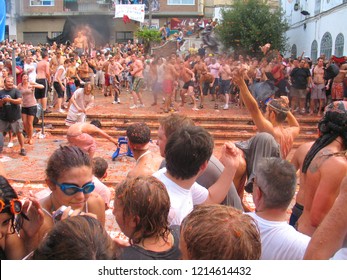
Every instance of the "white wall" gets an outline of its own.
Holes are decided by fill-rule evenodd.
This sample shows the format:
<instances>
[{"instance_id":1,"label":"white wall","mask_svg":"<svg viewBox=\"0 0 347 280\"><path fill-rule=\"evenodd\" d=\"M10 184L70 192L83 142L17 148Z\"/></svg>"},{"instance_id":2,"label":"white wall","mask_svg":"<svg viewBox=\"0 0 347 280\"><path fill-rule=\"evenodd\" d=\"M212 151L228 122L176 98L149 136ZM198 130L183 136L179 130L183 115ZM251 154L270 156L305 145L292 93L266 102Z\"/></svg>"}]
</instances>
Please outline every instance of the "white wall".
<instances>
[{"instance_id":1,"label":"white wall","mask_svg":"<svg viewBox=\"0 0 347 280\"><path fill-rule=\"evenodd\" d=\"M347 3L343 4L343 0L330 0L328 4L326 0L321 0L321 12L315 16L315 0L300 0L300 8L298 11L294 11L294 5L297 0L281 0L281 4L286 17L290 25L290 29L287 33L289 49L285 56L290 56L290 48L294 43L297 47L297 54L300 55L305 50L305 56L311 56L311 45L314 40L316 40L318 44L318 56L320 52L321 39L327 31L331 34L333 43L332 48L332 54L334 54L336 36L340 33L342 33L344 37L344 55L347 55ZM301 14L301 9L308 11L311 15L305 16ZM304 29L304 25L306 22L306 29Z\"/></svg>"}]
</instances>

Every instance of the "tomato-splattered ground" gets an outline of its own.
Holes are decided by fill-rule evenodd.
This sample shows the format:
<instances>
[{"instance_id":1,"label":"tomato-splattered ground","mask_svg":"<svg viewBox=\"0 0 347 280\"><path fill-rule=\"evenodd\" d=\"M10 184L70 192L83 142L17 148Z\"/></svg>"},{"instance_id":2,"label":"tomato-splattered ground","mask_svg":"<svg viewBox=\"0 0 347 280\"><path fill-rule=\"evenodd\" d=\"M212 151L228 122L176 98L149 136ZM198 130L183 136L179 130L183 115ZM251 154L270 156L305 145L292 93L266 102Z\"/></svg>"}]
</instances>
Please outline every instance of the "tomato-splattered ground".
<instances>
[{"instance_id":1,"label":"tomato-splattered ground","mask_svg":"<svg viewBox=\"0 0 347 280\"><path fill-rule=\"evenodd\" d=\"M37 133L35 138L35 142L33 146L26 145L27 156L24 157L19 155L19 146L17 140L14 141L15 145L11 148L7 147L8 138L5 138L5 145L4 150L0 157L0 160L3 164L8 178L21 196L26 196L29 191L36 193L45 189L46 187L44 183L46 162L53 151L61 145L67 144L66 136L57 136L46 133L42 139L40 136L40 129L36 128ZM145 114L157 116L164 114L162 108L162 101L155 106L150 105L153 101L152 96L150 92L145 92L143 97L146 107L130 110L129 107L132 103L131 94L124 92L121 95L122 104L112 104L113 99L110 97L105 97L98 92L96 92L95 106L88 112L91 114L103 114L112 112L116 112L122 114ZM104 181L112 190L116 183L124 179L129 170L135 165L135 161L132 157L122 156L118 157L115 161L112 161L112 155L115 150L115 145L103 139L98 138L95 156L100 156L106 159L109 163L108 176ZM248 116L247 109L241 109L234 105L228 110L218 110L214 109L214 102L209 101L209 98L206 98L204 109L197 111L192 111L192 105L186 104L184 108L176 106L180 113L190 116L199 115L209 117L220 116L241 115ZM150 150L155 156L155 161L158 166L162 159L154 140L150 145ZM252 205L252 197L246 194L245 199L246 204ZM220 155L221 146L216 146L214 152L218 158ZM126 146L122 146L121 154L126 152ZM221 101L219 104L223 105Z\"/></svg>"}]
</instances>

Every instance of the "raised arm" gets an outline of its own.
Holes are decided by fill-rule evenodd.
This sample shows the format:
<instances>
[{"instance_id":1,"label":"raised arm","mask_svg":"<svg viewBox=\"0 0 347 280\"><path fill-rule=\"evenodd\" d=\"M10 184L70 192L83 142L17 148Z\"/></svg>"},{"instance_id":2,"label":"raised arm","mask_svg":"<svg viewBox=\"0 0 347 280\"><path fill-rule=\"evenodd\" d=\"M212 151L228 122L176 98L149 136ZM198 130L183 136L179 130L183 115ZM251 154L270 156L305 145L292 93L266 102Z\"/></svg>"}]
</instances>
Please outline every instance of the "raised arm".
<instances>
[{"instance_id":1,"label":"raised arm","mask_svg":"<svg viewBox=\"0 0 347 280\"><path fill-rule=\"evenodd\" d=\"M244 103L251 115L252 119L257 127L259 132L266 132L272 135L274 135L274 130L273 126L270 121L267 120L263 115L260 109L259 109L257 101L254 98L250 92L244 80L244 76L243 73L246 69L235 69L233 72L233 80L238 86L240 90L240 94L242 99Z\"/></svg>"}]
</instances>

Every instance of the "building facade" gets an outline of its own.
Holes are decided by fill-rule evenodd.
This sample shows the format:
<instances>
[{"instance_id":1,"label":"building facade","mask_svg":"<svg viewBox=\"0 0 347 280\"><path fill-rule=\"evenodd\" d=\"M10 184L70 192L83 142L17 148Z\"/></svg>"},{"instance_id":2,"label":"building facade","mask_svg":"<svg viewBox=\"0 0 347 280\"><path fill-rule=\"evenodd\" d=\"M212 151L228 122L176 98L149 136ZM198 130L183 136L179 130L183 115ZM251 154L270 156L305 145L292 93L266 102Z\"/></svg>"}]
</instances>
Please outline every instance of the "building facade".
<instances>
[{"instance_id":1,"label":"building facade","mask_svg":"<svg viewBox=\"0 0 347 280\"><path fill-rule=\"evenodd\" d=\"M311 58L314 62L322 53L328 59L333 55L339 56L347 55L347 26L346 22L347 14L347 0L281 0L281 6L283 10L290 27L287 33L288 41L288 49L287 56L297 57L302 55Z\"/></svg>"},{"instance_id":2,"label":"building facade","mask_svg":"<svg viewBox=\"0 0 347 280\"><path fill-rule=\"evenodd\" d=\"M152 25L158 27L174 18L197 18L203 16L203 0L150 0L152 8L150 13L148 10L148 0L43 0L13 0L16 5L16 12L17 26L16 30L17 40L21 42L46 43L48 38L54 38L59 35L67 28L67 23L85 25L93 28L97 23L103 27L97 31L103 33L108 34L108 42L112 43L126 41L133 38L133 33L139 26L139 22L133 21L129 23L125 23L122 18L114 18L115 12L115 7L118 5L132 3L142 3L146 5L146 15L147 21L150 14L152 19Z\"/></svg>"}]
</instances>

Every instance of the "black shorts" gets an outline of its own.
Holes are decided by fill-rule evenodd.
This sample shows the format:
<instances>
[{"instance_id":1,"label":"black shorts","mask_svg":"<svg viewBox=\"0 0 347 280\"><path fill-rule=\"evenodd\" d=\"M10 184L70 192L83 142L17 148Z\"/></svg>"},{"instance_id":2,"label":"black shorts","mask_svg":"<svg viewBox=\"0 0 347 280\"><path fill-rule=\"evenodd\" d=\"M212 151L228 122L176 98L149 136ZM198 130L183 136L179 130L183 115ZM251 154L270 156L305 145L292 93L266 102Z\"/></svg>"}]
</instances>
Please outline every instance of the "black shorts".
<instances>
[{"instance_id":1,"label":"black shorts","mask_svg":"<svg viewBox=\"0 0 347 280\"><path fill-rule=\"evenodd\" d=\"M184 82L183 89L187 89L191 86L194 87L194 85L193 81L189 81L185 83Z\"/></svg>"},{"instance_id":2,"label":"black shorts","mask_svg":"<svg viewBox=\"0 0 347 280\"><path fill-rule=\"evenodd\" d=\"M21 111L23 115L24 114L32 116L36 116L37 112L37 105L29 107L22 107Z\"/></svg>"},{"instance_id":3,"label":"black shorts","mask_svg":"<svg viewBox=\"0 0 347 280\"><path fill-rule=\"evenodd\" d=\"M38 99L42 99L47 97L48 91L48 83L47 79L38 79L37 78L36 83L40 84L44 86L44 88L42 89L35 88L35 98Z\"/></svg>"},{"instance_id":4,"label":"black shorts","mask_svg":"<svg viewBox=\"0 0 347 280\"><path fill-rule=\"evenodd\" d=\"M58 97L59 98L63 98L64 96L64 91L59 83L60 82L54 82L53 85L54 88L57 93Z\"/></svg>"}]
</instances>

